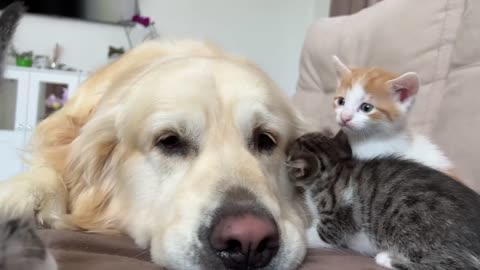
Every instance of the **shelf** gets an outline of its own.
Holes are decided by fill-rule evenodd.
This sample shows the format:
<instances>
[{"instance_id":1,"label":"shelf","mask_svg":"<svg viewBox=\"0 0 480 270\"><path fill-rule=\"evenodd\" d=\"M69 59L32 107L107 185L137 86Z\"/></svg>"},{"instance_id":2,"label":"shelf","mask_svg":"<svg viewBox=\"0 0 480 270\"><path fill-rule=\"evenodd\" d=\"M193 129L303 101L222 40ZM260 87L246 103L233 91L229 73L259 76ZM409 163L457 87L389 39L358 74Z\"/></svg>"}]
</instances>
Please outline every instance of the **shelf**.
<instances>
[{"instance_id":1,"label":"shelf","mask_svg":"<svg viewBox=\"0 0 480 270\"><path fill-rule=\"evenodd\" d=\"M2 83L0 89L0 130L15 130L16 111L17 97L18 90L17 81L13 79L5 79Z\"/></svg>"}]
</instances>

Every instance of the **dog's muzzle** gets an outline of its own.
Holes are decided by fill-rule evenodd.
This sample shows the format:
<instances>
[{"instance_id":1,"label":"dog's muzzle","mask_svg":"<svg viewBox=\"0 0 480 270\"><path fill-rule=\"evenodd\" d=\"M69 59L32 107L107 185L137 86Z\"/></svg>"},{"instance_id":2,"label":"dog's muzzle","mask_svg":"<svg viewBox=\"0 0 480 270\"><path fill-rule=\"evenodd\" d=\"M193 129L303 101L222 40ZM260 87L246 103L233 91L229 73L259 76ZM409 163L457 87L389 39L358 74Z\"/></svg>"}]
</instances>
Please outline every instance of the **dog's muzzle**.
<instances>
[{"instance_id":1,"label":"dog's muzzle","mask_svg":"<svg viewBox=\"0 0 480 270\"><path fill-rule=\"evenodd\" d=\"M204 243L204 247L208 248L210 256L216 257L216 263L209 259L215 265L221 264L224 268L231 269L260 269L268 266L274 257L276 256L280 246L280 234L276 223L269 212L261 205L252 193L243 188L233 188L225 193L225 198L221 206L214 211L212 222L200 231L200 238Z\"/></svg>"}]
</instances>

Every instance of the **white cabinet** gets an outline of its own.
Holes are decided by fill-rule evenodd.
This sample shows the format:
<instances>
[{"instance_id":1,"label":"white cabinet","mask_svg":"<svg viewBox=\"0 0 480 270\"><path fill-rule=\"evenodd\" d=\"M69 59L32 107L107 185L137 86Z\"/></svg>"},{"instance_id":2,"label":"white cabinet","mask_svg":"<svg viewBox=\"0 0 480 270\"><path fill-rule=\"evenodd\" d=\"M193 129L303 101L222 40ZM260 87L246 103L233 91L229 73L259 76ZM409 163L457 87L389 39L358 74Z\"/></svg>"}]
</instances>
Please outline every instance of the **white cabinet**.
<instances>
[{"instance_id":1,"label":"white cabinet","mask_svg":"<svg viewBox=\"0 0 480 270\"><path fill-rule=\"evenodd\" d=\"M25 142L25 130L27 115L29 74L15 70L6 70L5 75L5 79L0 86L0 181L23 170L23 165L20 159L20 151L23 147Z\"/></svg>"},{"instance_id":2,"label":"white cabinet","mask_svg":"<svg viewBox=\"0 0 480 270\"><path fill-rule=\"evenodd\" d=\"M46 106L48 97L52 95L61 96L62 91L65 89L70 97L85 77L85 73L77 72L71 72L51 70L42 70L30 68L8 67L5 72L3 81L0 87L0 181L4 180L26 169L22 161L23 151L27 148L32 132L36 125L54 110Z\"/></svg>"}]
</instances>

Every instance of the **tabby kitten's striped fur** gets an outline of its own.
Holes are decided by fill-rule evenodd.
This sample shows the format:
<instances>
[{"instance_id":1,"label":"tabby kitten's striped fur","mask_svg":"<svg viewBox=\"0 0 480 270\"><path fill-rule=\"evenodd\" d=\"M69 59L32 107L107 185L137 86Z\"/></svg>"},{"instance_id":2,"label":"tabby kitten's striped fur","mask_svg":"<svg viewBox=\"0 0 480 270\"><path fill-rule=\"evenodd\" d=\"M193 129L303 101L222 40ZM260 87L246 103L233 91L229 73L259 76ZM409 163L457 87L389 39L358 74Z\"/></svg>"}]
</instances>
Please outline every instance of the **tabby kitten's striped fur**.
<instances>
[{"instance_id":1,"label":"tabby kitten's striped fur","mask_svg":"<svg viewBox=\"0 0 480 270\"><path fill-rule=\"evenodd\" d=\"M0 224L0 269L5 270L56 270L57 266L55 261L43 242L36 233L34 224L28 220L13 219Z\"/></svg>"},{"instance_id":2,"label":"tabby kitten's striped fur","mask_svg":"<svg viewBox=\"0 0 480 270\"><path fill-rule=\"evenodd\" d=\"M392 269L403 270L469 270L480 269L480 196L472 190L443 173L421 164L392 156L365 160L354 160L347 140L341 132L333 138L322 133L310 133L301 137L292 144L289 149L288 166L289 177L310 202L314 225L321 239L335 247L349 248L374 257L378 265Z\"/></svg>"}]
</instances>

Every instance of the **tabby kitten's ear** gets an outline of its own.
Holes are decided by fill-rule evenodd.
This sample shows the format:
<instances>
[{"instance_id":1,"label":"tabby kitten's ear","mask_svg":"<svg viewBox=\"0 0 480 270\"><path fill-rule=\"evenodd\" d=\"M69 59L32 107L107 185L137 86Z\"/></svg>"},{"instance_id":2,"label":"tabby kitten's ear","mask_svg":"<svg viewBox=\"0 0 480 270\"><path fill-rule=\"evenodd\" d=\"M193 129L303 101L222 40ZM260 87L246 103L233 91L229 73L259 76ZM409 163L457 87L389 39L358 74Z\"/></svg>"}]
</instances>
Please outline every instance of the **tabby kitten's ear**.
<instances>
[{"instance_id":1,"label":"tabby kitten's ear","mask_svg":"<svg viewBox=\"0 0 480 270\"><path fill-rule=\"evenodd\" d=\"M303 181L307 180L311 178L319 173L320 166L318 158L314 155L310 153L301 153L303 154L296 155L289 158L286 164L288 173L290 179L293 179L297 181Z\"/></svg>"},{"instance_id":2,"label":"tabby kitten's ear","mask_svg":"<svg viewBox=\"0 0 480 270\"><path fill-rule=\"evenodd\" d=\"M351 74L351 70L335 55L334 54L333 59L334 65L337 78L337 83L339 83L343 77L347 76Z\"/></svg>"},{"instance_id":3,"label":"tabby kitten's ear","mask_svg":"<svg viewBox=\"0 0 480 270\"><path fill-rule=\"evenodd\" d=\"M347 135L341 130L336 133L333 139L335 141L338 148L339 158L343 160L348 160L352 158L353 154L352 155L352 151Z\"/></svg>"},{"instance_id":4,"label":"tabby kitten's ear","mask_svg":"<svg viewBox=\"0 0 480 270\"><path fill-rule=\"evenodd\" d=\"M418 91L420 86L420 79L418 75L414 72L408 72L394 79L387 81L387 85L388 89L392 92L396 101L407 111L414 99L414 98Z\"/></svg>"}]
</instances>

